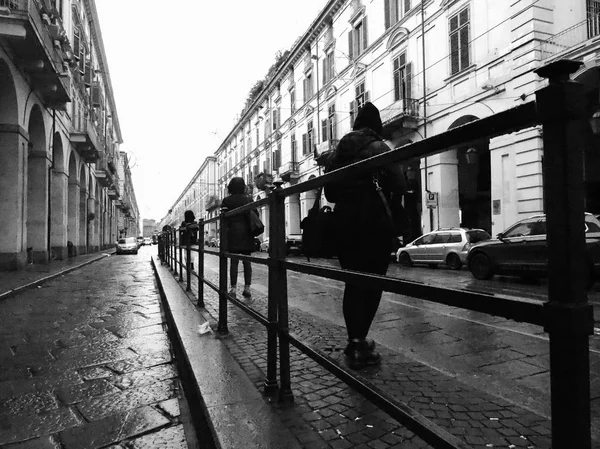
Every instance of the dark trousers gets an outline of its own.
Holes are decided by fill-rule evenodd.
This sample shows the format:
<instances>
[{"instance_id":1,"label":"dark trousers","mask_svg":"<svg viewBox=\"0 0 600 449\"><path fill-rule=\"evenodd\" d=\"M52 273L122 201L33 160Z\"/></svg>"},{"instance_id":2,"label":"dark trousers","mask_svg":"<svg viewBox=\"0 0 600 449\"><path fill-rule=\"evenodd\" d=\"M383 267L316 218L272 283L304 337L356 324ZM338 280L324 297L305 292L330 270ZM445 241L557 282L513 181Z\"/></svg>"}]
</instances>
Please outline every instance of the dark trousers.
<instances>
[{"instance_id":1,"label":"dark trousers","mask_svg":"<svg viewBox=\"0 0 600 449\"><path fill-rule=\"evenodd\" d=\"M230 272L230 285L234 285L237 284L239 261L238 259L231 259ZM243 268L245 285L251 285L252 273L252 269L250 261L243 260L242 262ZM250 255L250 252L244 252L240 254L246 255Z\"/></svg>"},{"instance_id":2,"label":"dark trousers","mask_svg":"<svg viewBox=\"0 0 600 449\"><path fill-rule=\"evenodd\" d=\"M343 301L343 312L349 339L364 339L367 335L381 300L382 290L347 282L344 290ZM341 245L338 251L338 255L341 267L345 269L380 275L385 275L390 261L391 239L369 240L369 247L358 251L353 245Z\"/></svg>"}]
</instances>

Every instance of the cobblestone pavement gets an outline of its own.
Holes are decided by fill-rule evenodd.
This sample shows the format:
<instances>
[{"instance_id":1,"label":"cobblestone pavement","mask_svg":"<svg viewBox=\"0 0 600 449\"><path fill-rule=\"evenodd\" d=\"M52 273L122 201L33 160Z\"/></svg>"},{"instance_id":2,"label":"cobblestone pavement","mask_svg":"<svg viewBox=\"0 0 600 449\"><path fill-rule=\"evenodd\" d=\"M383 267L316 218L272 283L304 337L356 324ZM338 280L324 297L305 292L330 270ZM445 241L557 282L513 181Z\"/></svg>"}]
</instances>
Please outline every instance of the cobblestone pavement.
<instances>
[{"instance_id":1,"label":"cobblestone pavement","mask_svg":"<svg viewBox=\"0 0 600 449\"><path fill-rule=\"evenodd\" d=\"M360 374L394 400L407 405L475 448L503 447L508 448L550 448L551 423L548 417L492 394L483 385L480 389L460 381L457 377L383 346L378 346L384 360L381 367L362 370ZM382 447L423 447L424 443L317 364L292 347L292 387L295 398L294 407L279 410L285 422L301 435L307 447ZM232 304L228 306L230 334L222 340L258 388L262 389L266 371L266 333L264 328ZM290 330L317 349L343 364L342 350L345 345L345 330L340 321L336 323L294 307L290 312ZM205 287L206 309L216 322L218 315L218 297L210 288ZM266 296L260 292L262 286L254 284L254 308L266 316ZM208 258L205 272L208 279L218 285L215 259ZM474 335L472 344L477 345L478 336ZM195 282L192 291L197 292ZM407 322L412 317L407 313Z\"/></svg>"},{"instance_id":2,"label":"cobblestone pavement","mask_svg":"<svg viewBox=\"0 0 600 449\"><path fill-rule=\"evenodd\" d=\"M109 257L49 281L38 287L0 302L0 448L50 448L81 449L105 447L122 448L187 448L186 435L190 437L182 412L186 407L172 353L148 254Z\"/></svg>"}]
</instances>

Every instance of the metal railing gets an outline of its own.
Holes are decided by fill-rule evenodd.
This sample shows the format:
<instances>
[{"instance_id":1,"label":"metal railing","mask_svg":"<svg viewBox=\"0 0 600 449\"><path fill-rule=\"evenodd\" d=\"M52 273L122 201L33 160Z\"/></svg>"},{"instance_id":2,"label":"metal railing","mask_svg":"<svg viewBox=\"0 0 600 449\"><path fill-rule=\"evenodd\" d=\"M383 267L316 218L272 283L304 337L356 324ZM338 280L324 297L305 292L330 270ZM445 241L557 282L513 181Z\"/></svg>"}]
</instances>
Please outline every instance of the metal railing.
<instances>
[{"instance_id":1,"label":"metal railing","mask_svg":"<svg viewBox=\"0 0 600 449\"><path fill-rule=\"evenodd\" d=\"M286 188L276 187L265 198L194 225L163 233L158 254L190 292L192 275L198 278L198 306L204 307L204 284L219 294L218 333L228 333L227 303L231 302L267 328L267 366L264 390L268 395L278 391L281 402L293 399L290 371L290 344L295 347L351 386L435 448L468 448L464 442L406 405L399 402L372 384L300 339L289 328L287 272L292 271L363 285L442 304L542 326L549 335L553 449L591 448L590 390L589 379L589 336L593 331L592 307L588 304L583 271L585 241L583 220L584 206L581 191L583 187L583 150L579 137L585 133L585 112L581 110L583 92L579 84L563 81L581 65L571 61L558 61L536 72L550 80L549 86L537 92L536 101L460 126L449 131ZM545 178L554 182L544 184L544 195L548 198L546 211L549 260L548 302L510 299L482 293L439 287L405 280L286 260L284 199L290 195L315 189L328 183L370 172L382 166L441 153L465 142L507 134L537 125L543 124L544 160L543 169ZM269 259L227 253L227 218L265 205L269 206ZM268 267L268 303L266 316L227 293L227 259L247 260ZM204 248L204 226L216 222L220 227L220 247L218 251ZM207 254L220 257L218 286L204 277L204 258ZM197 247L178 243L184 232L197 231L201 234ZM197 272L190 269L191 252L199 252ZM187 263L182 263L184 250ZM276 374L279 361L279 380Z\"/></svg>"},{"instance_id":2,"label":"metal railing","mask_svg":"<svg viewBox=\"0 0 600 449\"><path fill-rule=\"evenodd\" d=\"M541 60L547 59L562 52L572 48L596 36L600 35L600 15L592 15L587 19L578 23L556 34L550 38L541 42Z\"/></svg>"}]
</instances>

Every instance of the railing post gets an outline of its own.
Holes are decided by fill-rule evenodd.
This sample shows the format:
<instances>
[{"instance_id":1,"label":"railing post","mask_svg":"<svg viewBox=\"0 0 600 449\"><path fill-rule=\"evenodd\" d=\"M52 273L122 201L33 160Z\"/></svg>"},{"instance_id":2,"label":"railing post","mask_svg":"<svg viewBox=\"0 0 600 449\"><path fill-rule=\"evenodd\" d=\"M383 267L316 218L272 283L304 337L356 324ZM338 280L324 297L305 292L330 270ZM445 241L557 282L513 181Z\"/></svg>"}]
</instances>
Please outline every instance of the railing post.
<instances>
[{"instance_id":1,"label":"railing post","mask_svg":"<svg viewBox=\"0 0 600 449\"><path fill-rule=\"evenodd\" d=\"M545 305L545 330L549 333L550 356L552 449L580 448L590 449L591 443L589 352L589 337L593 332L593 313L591 305L587 303L587 282L590 269L586 258L584 216L584 148L586 136L591 136L590 124L586 121L585 98L582 84L569 81L569 74L576 72L582 63L562 59L535 71L538 75L549 79L549 85L536 93L538 113L543 125L544 158L543 163L547 229L548 265L548 301Z\"/></svg>"},{"instance_id":2,"label":"railing post","mask_svg":"<svg viewBox=\"0 0 600 449\"><path fill-rule=\"evenodd\" d=\"M181 226L178 230L178 241L179 263L179 282L183 282L183 254L182 237L182 233L186 231L182 231Z\"/></svg>"},{"instance_id":3,"label":"railing post","mask_svg":"<svg viewBox=\"0 0 600 449\"><path fill-rule=\"evenodd\" d=\"M204 220L200 218L199 223L199 238L200 236L198 243L199 247L198 256L198 307L205 308L204 297L204 257L205 241L204 237L205 233L205 229Z\"/></svg>"},{"instance_id":4,"label":"railing post","mask_svg":"<svg viewBox=\"0 0 600 449\"><path fill-rule=\"evenodd\" d=\"M217 332L220 334L228 334L228 324L227 309L228 305L227 292L227 258L224 253L225 253L227 246L227 224L223 214L229 209L222 207L219 220L220 228L219 261L219 319Z\"/></svg>"},{"instance_id":5,"label":"railing post","mask_svg":"<svg viewBox=\"0 0 600 449\"><path fill-rule=\"evenodd\" d=\"M170 267L173 271L175 266L174 261L174 251L175 245L174 236L176 231L172 229L172 230L169 231L169 235L170 245L169 244L170 252Z\"/></svg>"},{"instance_id":6,"label":"railing post","mask_svg":"<svg viewBox=\"0 0 600 449\"><path fill-rule=\"evenodd\" d=\"M186 246L186 291L191 291L191 269L192 265L191 256L191 230L186 226L187 237Z\"/></svg>"},{"instance_id":7,"label":"railing post","mask_svg":"<svg viewBox=\"0 0 600 449\"><path fill-rule=\"evenodd\" d=\"M177 252L177 237L178 229L174 229L173 232L173 252L174 270L174 274L176 277L178 273Z\"/></svg>"},{"instance_id":8,"label":"railing post","mask_svg":"<svg viewBox=\"0 0 600 449\"><path fill-rule=\"evenodd\" d=\"M264 386L264 392L268 395L272 395L278 391L279 387L277 378L278 346L278 316L277 287L276 278L277 268L273 265L276 263L277 247L278 243L274 236L274 231L277 227L275 215L277 209L273 205L275 201L275 195L271 194L269 206L269 237L272 243L269 246L269 253L268 258L269 262L268 269L268 297L267 318L269 322L267 329L267 371Z\"/></svg>"},{"instance_id":9,"label":"railing post","mask_svg":"<svg viewBox=\"0 0 600 449\"><path fill-rule=\"evenodd\" d=\"M279 398L280 402L292 402L294 398L291 389L290 356L290 343L286 337L289 332L288 297L287 292L287 271L283 266L282 261L287 257L287 250L285 230L285 196L278 194L281 189L281 182L275 182L276 189L270 193L269 237L270 241L269 256L272 260L269 266L269 306L277 307L276 318L278 325L280 383Z\"/></svg>"}]
</instances>

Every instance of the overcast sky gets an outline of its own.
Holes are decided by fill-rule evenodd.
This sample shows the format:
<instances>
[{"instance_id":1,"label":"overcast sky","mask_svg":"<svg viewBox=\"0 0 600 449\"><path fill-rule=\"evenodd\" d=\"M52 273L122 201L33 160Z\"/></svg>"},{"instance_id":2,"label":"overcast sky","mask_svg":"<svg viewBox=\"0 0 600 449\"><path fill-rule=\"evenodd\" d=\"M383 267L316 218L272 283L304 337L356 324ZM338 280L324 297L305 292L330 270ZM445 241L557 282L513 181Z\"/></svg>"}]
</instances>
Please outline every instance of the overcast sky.
<instances>
[{"instance_id":1,"label":"overcast sky","mask_svg":"<svg viewBox=\"0 0 600 449\"><path fill-rule=\"evenodd\" d=\"M243 0L221 1L183 0L176 1L140 0L95 0L124 143L120 147L129 154L134 187L141 218L161 219L177 199L207 156L212 155L234 125L236 116L241 112L249 91L256 81L264 78L278 50L285 51L302 35L326 4L328 0Z\"/></svg>"}]
</instances>

